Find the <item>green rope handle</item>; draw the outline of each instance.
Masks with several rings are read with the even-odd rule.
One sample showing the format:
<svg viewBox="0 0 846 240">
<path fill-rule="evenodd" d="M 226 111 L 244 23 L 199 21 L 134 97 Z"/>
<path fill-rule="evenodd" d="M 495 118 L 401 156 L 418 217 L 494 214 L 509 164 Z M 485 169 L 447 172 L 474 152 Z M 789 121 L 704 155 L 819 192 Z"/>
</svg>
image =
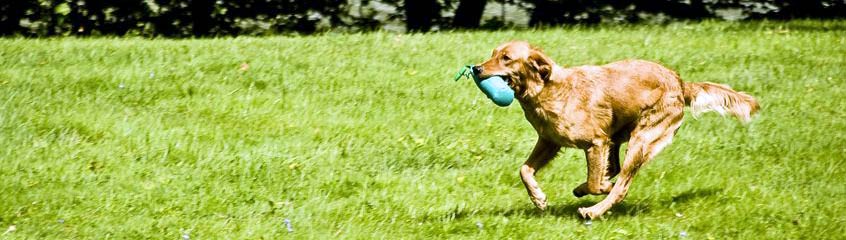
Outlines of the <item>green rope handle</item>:
<svg viewBox="0 0 846 240">
<path fill-rule="evenodd" d="M 465 77 L 470 79 L 474 78 L 473 77 L 472 65 L 466 65 L 462 67 L 461 67 L 454 77 L 454 81 L 458 81 L 461 77 Z"/>
</svg>

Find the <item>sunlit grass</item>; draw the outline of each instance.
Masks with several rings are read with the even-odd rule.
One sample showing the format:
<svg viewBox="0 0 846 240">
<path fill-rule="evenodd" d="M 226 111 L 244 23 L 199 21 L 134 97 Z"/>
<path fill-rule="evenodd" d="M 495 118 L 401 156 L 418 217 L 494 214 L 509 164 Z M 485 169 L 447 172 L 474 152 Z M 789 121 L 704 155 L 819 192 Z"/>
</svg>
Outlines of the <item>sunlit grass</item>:
<svg viewBox="0 0 846 240">
<path fill-rule="evenodd" d="M 15 225 L 0 238 L 65 239 L 94 238 L 180 238 L 184 233 L 193 239 L 378 238 L 606 238 L 644 239 L 677 238 L 683 231 L 692 239 L 776 238 L 801 239 L 843 238 L 846 230 L 846 120 L 846 92 L 846 22 L 801 22 L 716 23 L 712 22 L 655 26 L 578 27 L 529 31 L 470 32 L 415 35 L 380 33 L 287 37 L 191 40 L 99 39 L 0 39 L 0 178 L 0 234 Z M 686 119 L 673 144 L 639 173 L 626 200 L 587 228 L 577 216 L 576 207 L 592 205 L 602 197 L 574 198 L 569 191 L 586 178 L 582 151 L 567 149 L 538 178 L 550 198 L 550 209 L 542 214 L 533 208 L 516 173 L 536 138 L 518 106 L 497 108 L 468 81 L 453 82 L 451 78 L 459 66 L 484 60 L 498 43 L 521 38 L 542 47 L 554 60 L 563 65 L 599 64 L 625 58 L 657 60 L 678 71 L 684 80 L 725 83 L 758 97 L 764 107 L 759 117 L 747 126 L 712 115 Z"/>
</svg>

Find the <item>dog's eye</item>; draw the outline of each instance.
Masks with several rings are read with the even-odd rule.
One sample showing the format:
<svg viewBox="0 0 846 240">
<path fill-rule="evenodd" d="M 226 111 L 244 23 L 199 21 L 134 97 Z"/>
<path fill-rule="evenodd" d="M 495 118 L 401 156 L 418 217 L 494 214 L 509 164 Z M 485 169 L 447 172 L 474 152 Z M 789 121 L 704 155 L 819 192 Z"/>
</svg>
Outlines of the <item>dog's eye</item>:
<svg viewBox="0 0 846 240">
<path fill-rule="evenodd" d="M 509 61 L 512 59 L 506 55 L 502 55 L 502 60 L 505 61 Z"/>
</svg>

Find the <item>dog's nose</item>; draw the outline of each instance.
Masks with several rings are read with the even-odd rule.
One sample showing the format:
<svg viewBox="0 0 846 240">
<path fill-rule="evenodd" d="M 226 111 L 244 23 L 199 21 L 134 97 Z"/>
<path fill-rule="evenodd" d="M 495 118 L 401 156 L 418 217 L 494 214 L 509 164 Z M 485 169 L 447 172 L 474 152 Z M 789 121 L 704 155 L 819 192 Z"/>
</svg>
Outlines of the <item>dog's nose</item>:
<svg viewBox="0 0 846 240">
<path fill-rule="evenodd" d="M 475 74 L 480 74 L 482 71 L 482 67 L 481 67 L 477 65 L 475 66 L 473 66 L 472 69 L 473 70 Z"/>
</svg>

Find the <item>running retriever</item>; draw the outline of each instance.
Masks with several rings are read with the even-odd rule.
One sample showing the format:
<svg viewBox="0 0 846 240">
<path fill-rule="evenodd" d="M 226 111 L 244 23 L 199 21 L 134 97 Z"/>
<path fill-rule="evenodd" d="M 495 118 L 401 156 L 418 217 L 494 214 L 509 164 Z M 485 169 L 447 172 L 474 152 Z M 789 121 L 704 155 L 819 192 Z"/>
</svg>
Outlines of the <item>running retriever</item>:
<svg viewBox="0 0 846 240">
<path fill-rule="evenodd" d="M 602 201 L 590 207 L 579 208 L 578 212 L 582 217 L 591 219 L 599 217 L 617 203 L 624 199 L 634 176 L 642 165 L 650 160 L 671 142 L 683 119 L 683 107 L 690 105 L 694 114 L 710 111 L 715 111 L 723 115 L 729 114 L 746 123 L 759 108 L 756 99 L 745 93 L 732 90 L 729 86 L 706 82 L 686 83 L 672 70 L 653 62 L 641 60 L 624 60 L 600 66 L 582 66 L 567 68 L 558 65 L 538 49 L 526 42 L 516 41 L 500 45 L 494 50 L 490 59 L 473 68 L 481 77 L 502 76 L 515 91 L 515 96 L 523 109 L 526 118 L 538 133 L 538 140 L 528 159 L 520 168 L 520 176 L 534 205 L 543 211 L 547 206 L 547 199 L 534 177 L 536 172 L 554 158 L 561 147 L 584 149 L 587 160 L 587 180 L 572 191 L 575 196 L 608 194 Z M 619 161 L 620 145 L 629 142 L 622 166 Z M 609 181 L 619 174 L 616 184 Z"/>
</svg>

